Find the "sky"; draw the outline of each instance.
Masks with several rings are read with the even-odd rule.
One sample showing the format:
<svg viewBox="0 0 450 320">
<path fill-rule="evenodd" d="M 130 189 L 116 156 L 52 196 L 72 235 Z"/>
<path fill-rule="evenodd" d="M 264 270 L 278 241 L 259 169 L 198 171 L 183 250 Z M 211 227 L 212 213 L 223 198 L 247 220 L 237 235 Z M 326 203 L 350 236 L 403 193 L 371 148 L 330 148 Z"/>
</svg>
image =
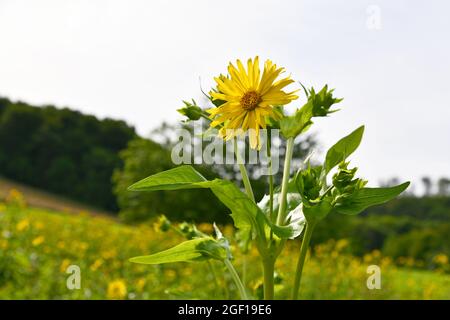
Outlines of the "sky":
<svg viewBox="0 0 450 320">
<path fill-rule="evenodd" d="M 265 0 L 239 1 L 175 0 L 167 1 L 107 0 L 0 0 L 0 95 L 38 105 L 50 104 L 79 110 L 96 116 L 123 119 L 135 127 L 141 135 L 146 135 L 163 121 L 176 122 L 181 118 L 175 110 L 181 106 L 181 99 L 201 98 L 200 85 L 207 90 L 213 85 L 212 77 L 225 72 L 229 61 L 259 56 L 283 66 L 292 77 L 306 85 L 319 88 L 326 84 L 334 88 L 336 96 L 345 98 L 340 105 L 341 111 L 328 118 L 318 120 L 313 130 L 322 147 L 322 153 L 339 139 L 362 124 L 366 125 L 365 137 L 359 149 L 352 157 L 352 163 L 360 168 L 360 173 L 375 185 L 391 177 L 414 181 L 414 189 L 420 192 L 421 176 L 450 177 L 450 103 L 448 98 L 450 78 L 450 2 L 445 0 L 415 1 L 411 0 L 379 1 L 350 0 L 270 1 Z M 301 106 L 301 101 L 287 106 L 293 109 Z"/>
</svg>

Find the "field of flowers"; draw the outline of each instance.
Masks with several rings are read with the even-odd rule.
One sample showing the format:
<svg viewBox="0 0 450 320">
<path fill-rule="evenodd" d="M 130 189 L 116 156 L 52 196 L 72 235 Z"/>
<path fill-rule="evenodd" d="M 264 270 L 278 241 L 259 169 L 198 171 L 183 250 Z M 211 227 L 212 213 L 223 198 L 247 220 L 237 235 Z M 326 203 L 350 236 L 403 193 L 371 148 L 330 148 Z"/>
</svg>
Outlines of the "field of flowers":
<svg viewBox="0 0 450 320">
<path fill-rule="evenodd" d="M 5 203 L 0 203 L 0 299 L 186 299 L 238 298 L 238 294 L 228 274 L 218 262 L 201 262 L 152 266 L 138 265 L 127 262 L 130 257 L 155 252 L 176 244 L 182 239 L 175 231 L 161 232 L 155 225 L 128 226 L 106 217 L 94 217 L 86 213 L 72 214 L 54 212 L 28 207 L 20 193 L 12 191 Z M 306 263 L 301 299 L 448 299 L 450 295 L 450 275 L 444 273 L 443 269 L 448 267 L 448 256 L 439 257 L 442 270 L 438 269 L 433 272 L 415 270 L 409 267 L 398 267 L 388 258 L 375 251 L 359 259 L 344 253 L 348 241 L 344 239 L 316 246 L 312 257 Z M 287 297 L 295 265 L 292 258 L 299 250 L 298 243 L 287 248 L 279 260 L 279 269 L 284 271 L 276 277 L 277 297 Z M 255 251 L 251 250 L 245 260 L 245 265 L 237 265 L 237 269 L 244 277 L 253 297 L 261 297 L 261 268 Z M 382 288 L 378 290 L 369 290 L 366 285 L 368 275 L 365 269 L 372 264 L 380 265 L 382 273 Z M 70 290 L 65 283 L 70 275 L 65 272 L 72 265 L 78 265 L 81 271 L 81 288 Z M 231 227 L 222 227 L 226 236 L 232 237 L 233 231 Z M 199 226 L 202 231 L 210 232 L 213 228 L 207 224 Z M 414 265 L 413 261 L 406 260 L 405 265 Z M 236 247 L 235 254 L 241 255 Z"/>
</svg>

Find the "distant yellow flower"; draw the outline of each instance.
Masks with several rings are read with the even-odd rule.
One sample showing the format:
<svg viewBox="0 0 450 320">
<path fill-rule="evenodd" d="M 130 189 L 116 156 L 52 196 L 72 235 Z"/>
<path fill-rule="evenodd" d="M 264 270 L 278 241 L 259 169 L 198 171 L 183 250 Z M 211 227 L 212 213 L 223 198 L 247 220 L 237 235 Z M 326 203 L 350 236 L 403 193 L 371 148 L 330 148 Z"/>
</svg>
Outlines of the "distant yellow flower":
<svg viewBox="0 0 450 320">
<path fill-rule="evenodd" d="M 18 207 L 22 208 L 26 207 L 26 204 L 25 199 L 23 195 L 19 190 L 15 189 L 11 189 L 9 192 L 8 196 L 7 196 L 5 201 L 9 204 L 18 206 Z"/>
<path fill-rule="evenodd" d="M 126 285 L 124 281 L 119 279 L 111 282 L 108 284 L 107 293 L 107 297 L 110 299 L 124 299 L 127 294 L 127 290 Z"/>
<path fill-rule="evenodd" d="M 94 263 L 90 266 L 90 268 L 92 271 L 96 271 L 103 263 L 103 259 L 96 259 Z"/>
<path fill-rule="evenodd" d="M 177 276 L 177 272 L 175 270 L 171 269 L 167 269 L 165 270 L 164 271 L 164 275 L 165 279 L 167 279 L 169 281 L 173 281 Z"/>
<path fill-rule="evenodd" d="M 85 242 L 81 242 L 79 243 L 78 244 L 78 249 L 82 252 L 86 251 L 88 249 L 89 245 L 89 244 Z"/>
<path fill-rule="evenodd" d="M 213 225 L 209 223 L 202 223 L 197 226 L 199 231 L 209 234 L 213 232 L 214 230 Z"/>
<path fill-rule="evenodd" d="M 139 278 L 136 284 L 137 289 L 140 293 L 142 291 L 147 282 L 148 281 L 144 278 Z"/>
<path fill-rule="evenodd" d="M 103 258 L 104 259 L 106 260 L 111 259 L 116 257 L 117 253 L 118 252 L 114 249 L 110 249 L 110 250 L 105 251 L 101 254 Z"/>
<path fill-rule="evenodd" d="M 65 245 L 64 241 L 59 241 L 57 244 L 57 248 L 62 249 L 66 248 L 65 247 Z"/>
<path fill-rule="evenodd" d="M 45 240 L 46 239 L 42 236 L 39 236 L 35 238 L 32 241 L 32 245 L 34 246 L 38 246 L 44 242 Z"/>
<path fill-rule="evenodd" d="M 30 224 L 28 219 L 24 219 L 20 221 L 19 221 L 16 226 L 16 230 L 20 232 L 21 231 L 23 231 L 29 227 L 29 223 Z"/>
<path fill-rule="evenodd" d="M 240 60 L 236 60 L 237 68 L 231 62 L 228 67 L 228 78 L 222 75 L 215 78 L 217 85 L 217 91 L 210 92 L 213 100 L 221 100 L 225 102 L 218 107 L 207 110 L 213 120 L 210 126 L 215 127 L 221 125 L 220 135 L 227 140 L 232 138 L 238 134 L 249 131 L 250 145 L 252 149 L 260 149 L 261 147 L 259 132 L 260 128 L 266 128 L 266 122 L 265 117 L 271 117 L 275 119 L 281 118 L 282 114 L 273 107 L 276 106 L 281 106 L 289 103 L 298 98 L 294 91 L 286 93 L 282 89 L 295 81 L 287 77 L 276 81 L 278 77 L 284 70 L 284 68 L 278 67 L 269 60 L 265 62 L 264 69 L 261 75 L 258 56 L 254 60 L 249 59 L 247 65 L 247 71 Z"/>
<path fill-rule="evenodd" d="M 346 239 L 341 239 L 336 242 L 336 250 L 340 252 L 341 251 L 349 245 L 349 241 Z"/>
<path fill-rule="evenodd" d="M 433 259 L 434 262 L 440 265 L 447 265 L 449 261 L 448 256 L 444 254 L 437 254 Z"/>
<path fill-rule="evenodd" d="M 64 259 L 61 264 L 60 267 L 60 271 L 62 272 L 66 272 L 66 271 L 70 264 L 70 260 L 68 259 Z"/>
<path fill-rule="evenodd" d="M 42 230 L 44 227 L 44 223 L 40 221 L 38 221 L 34 223 L 34 227 L 38 230 Z"/>
<path fill-rule="evenodd" d="M 7 249 L 9 245 L 8 240 L 6 239 L 0 239 L 0 249 Z"/>
</svg>

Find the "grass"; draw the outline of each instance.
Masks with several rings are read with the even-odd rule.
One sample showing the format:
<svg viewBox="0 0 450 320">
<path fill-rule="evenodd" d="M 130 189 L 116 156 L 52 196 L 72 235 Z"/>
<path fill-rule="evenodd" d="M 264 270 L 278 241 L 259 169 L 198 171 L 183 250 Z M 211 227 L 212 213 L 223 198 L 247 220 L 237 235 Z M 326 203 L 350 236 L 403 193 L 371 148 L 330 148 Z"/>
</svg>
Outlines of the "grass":
<svg viewBox="0 0 450 320">
<path fill-rule="evenodd" d="M 8 204 L 0 203 L 0 299 L 179 299 L 183 298 L 208 299 L 238 298 L 238 294 L 229 275 L 220 263 L 214 262 L 210 265 L 203 262 L 147 266 L 130 264 L 128 258 L 138 255 L 147 254 L 167 248 L 181 241 L 181 236 L 171 231 L 163 233 L 152 225 L 128 226 L 107 217 L 84 214 L 71 214 L 26 206 L 20 192 L 9 197 Z M 375 251 L 361 258 L 354 257 L 345 253 L 348 242 L 344 239 L 315 246 L 314 255 L 307 258 L 300 299 L 448 299 L 450 295 L 450 275 L 437 271 L 421 271 L 394 266 L 390 259 Z M 276 297 L 287 298 L 290 291 L 295 264 L 292 258 L 298 254 L 299 244 L 295 243 L 287 247 L 277 266 L 278 274 L 276 278 Z M 253 297 L 258 298 L 262 292 L 261 266 L 256 253 L 253 249 L 247 257 L 246 283 Z M 366 285 L 367 277 L 367 265 L 378 264 L 381 269 L 382 288 L 378 290 L 369 290 Z M 69 290 L 66 285 L 69 275 L 65 272 L 70 265 L 78 265 L 81 271 L 81 289 Z M 238 248 L 234 247 L 237 269 L 242 275 L 243 265 L 239 264 L 243 260 Z M 228 226 L 222 228 L 227 236 L 233 237 L 233 229 Z M 199 229 L 210 231 L 212 225 L 202 224 Z"/>
</svg>

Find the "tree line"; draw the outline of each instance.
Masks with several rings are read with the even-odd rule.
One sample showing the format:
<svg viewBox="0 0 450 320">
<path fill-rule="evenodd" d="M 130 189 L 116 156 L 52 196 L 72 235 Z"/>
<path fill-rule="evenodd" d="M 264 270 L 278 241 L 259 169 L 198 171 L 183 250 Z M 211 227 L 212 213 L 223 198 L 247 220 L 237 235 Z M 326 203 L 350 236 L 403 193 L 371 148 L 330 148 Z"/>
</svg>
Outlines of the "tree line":
<svg viewBox="0 0 450 320">
<path fill-rule="evenodd" d="M 124 164 L 118 155 L 119 151 L 127 147 L 128 143 L 137 136 L 134 128 L 120 120 L 106 119 L 100 120 L 93 116 L 84 114 L 66 108 L 58 109 L 52 106 L 35 107 L 22 102 L 13 102 L 5 98 L 0 98 L 0 175 L 39 188 L 110 211 L 118 211 L 116 198 L 112 191 L 111 177 L 114 170 Z"/>
</svg>

